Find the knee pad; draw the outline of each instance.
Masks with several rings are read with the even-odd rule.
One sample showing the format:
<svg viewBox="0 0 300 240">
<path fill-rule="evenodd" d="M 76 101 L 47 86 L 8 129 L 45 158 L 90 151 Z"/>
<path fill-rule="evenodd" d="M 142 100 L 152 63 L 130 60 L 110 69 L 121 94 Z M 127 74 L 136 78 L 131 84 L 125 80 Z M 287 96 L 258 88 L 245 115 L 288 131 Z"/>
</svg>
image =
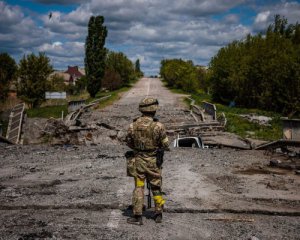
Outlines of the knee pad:
<svg viewBox="0 0 300 240">
<path fill-rule="evenodd" d="M 165 204 L 165 201 L 161 195 L 156 195 L 158 196 L 154 196 L 153 198 L 156 205 L 161 206 Z"/>
<path fill-rule="evenodd" d="M 138 178 L 135 179 L 136 185 L 136 187 L 144 187 L 145 183 L 143 182 L 145 181 Z"/>
</svg>

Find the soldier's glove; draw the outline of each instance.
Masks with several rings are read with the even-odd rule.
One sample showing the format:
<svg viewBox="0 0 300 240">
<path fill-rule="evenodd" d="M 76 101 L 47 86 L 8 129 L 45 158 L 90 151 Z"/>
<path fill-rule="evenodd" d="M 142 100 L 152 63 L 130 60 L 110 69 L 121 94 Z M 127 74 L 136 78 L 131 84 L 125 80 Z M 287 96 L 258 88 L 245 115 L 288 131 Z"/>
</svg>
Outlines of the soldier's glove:
<svg viewBox="0 0 300 240">
<path fill-rule="evenodd" d="M 125 154 L 126 159 L 133 158 L 134 156 L 134 151 L 130 150 L 131 151 L 127 151 Z"/>
<path fill-rule="evenodd" d="M 156 163 L 159 168 L 161 168 L 162 164 L 163 164 L 164 150 L 165 149 L 159 149 L 157 150 L 156 159 Z"/>
</svg>

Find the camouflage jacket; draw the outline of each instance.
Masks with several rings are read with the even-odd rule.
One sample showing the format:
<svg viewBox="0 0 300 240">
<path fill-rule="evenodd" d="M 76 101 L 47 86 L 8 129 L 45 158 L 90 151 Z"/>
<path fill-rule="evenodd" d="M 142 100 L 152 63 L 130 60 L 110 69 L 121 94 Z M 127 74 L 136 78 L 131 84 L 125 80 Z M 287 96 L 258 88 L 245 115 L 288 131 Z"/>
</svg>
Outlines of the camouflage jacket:
<svg viewBox="0 0 300 240">
<path fill-rule="evenodd" d="M 159 148 L 169 149 L 169 142 L 166 133 L 164 125 L 150 117 L 146 116 L 142 116 L 133 121 L 130 125 L 127 134 L 126 139 L 127 145 L 132 149 L 138 152 L 155 152 Z"/>
</svg>

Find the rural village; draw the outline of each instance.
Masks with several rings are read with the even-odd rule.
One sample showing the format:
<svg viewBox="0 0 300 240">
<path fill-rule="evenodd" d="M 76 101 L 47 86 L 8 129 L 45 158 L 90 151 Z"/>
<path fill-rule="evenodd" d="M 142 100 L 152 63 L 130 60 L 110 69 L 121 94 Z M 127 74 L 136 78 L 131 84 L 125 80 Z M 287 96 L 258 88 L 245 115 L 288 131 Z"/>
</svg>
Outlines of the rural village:
<svg viewBox="0 0 300 240">
<path fill-rule="evenodd" d="M 0 240 L 13 239 L 23 240 L 44 239 L 234 239 L 252 240 L 279 239 L 293 240 L 300 239 L 300 68 L 300 23 L 289 22 L 284 16 L 276 15 L 262 33 L 254 32 L 220 47 L 207 65 L 179 57 L 160 57 L 158 71 L 144 72 L 145 65 L 143 56 L 131 57 L 120 51 L 105 43 L 110 33 L 114 34 L 114 26 L 107 27 L 103 15 L 90 15 L 85 25 L 84 59 L 76 63 L 66 61 L 61 67 L 52 60 L 50 51 L 26 53 L 18 60 L 12 52 L 0 50 Z M 152 121 L 161 123 L 168 139 L 168 147 L 164 150 L 163 163 L 160 167 L 161 194 L 165 202 L 162 207 L 162 221 L 155 221 L 157 202 L 150 181 L 146 175 L 143 212 L 139 226 L 129 223 L 128 219 L 135 218 L 134 193 L 139 186 L 136 178 L 128 174 L 128 151 L 132 150 L 135 158 L 142 150 L 134 148 L 128 144 L 129 126 L 146 114 L 141 109 L 144 99 L 155 99 L 158 108 Z M 58 19 L 57 11 L 48 11 L 44 19 L 46 27 Z M 0 11 L 22 8 L 0 1 Z M 60 47 L 63 43 L 56 42 L 54 47 Z"/>
</svg>

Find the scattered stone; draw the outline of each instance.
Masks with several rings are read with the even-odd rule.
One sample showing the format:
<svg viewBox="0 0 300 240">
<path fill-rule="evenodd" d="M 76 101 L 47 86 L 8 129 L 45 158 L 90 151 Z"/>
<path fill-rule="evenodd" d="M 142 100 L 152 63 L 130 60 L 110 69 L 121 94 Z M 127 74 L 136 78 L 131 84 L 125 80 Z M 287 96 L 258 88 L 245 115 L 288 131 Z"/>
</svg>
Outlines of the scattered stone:
<svg viewBox="0 0 300 240">
<path fill-rule="evenodd" d="M 201 164 L 201 167 L 209 167 L 211 165 L 207 164 Z"/>
<path fill-rule="evenodd" d="M 97 158 L 107 158 L 109 156 L 106 154 L 99 154 L 98 153 Z"/>
<path fill-rule="evenodd" d="M 248 120 L 249 121 L 254 123 L 258 123 L 260 125 L 266 126 L 270 126 L 269 122 L 273 120 L 272 119 L 271 117 L 264 116 L 260 116 L 252 114 L 240 114 L 239 116 L 243 118 Z"/>
<path fill-rule="evenodd" d="M 253 236 L 248 239 L 250 240 L 260 240 L 260 239 L 254 236 Z"/>
<path fill-rule="evenodd" d="M 37 172 L 39 169 L 35 166 L 31 167 L 29 169 L 30 172 Z"/>
<path fill-rule="evenodd" d="M 41 151 L 36 153 L 39 155 L 45 155 L 46 153 L 46 151 Z"/>
<path fill-rule="evenodd" d="M 92 141 L 93 137 L 92 133 L 88 132 L 90 133 L 88 133 L 85 135 L 85 139 L 89 141 Z"/>
<path fill-rule="evenodd" d="M 117 137 L 117 132 L 118 131 L 110 130 L 108 134 L 108 136 L 112 139 L 116 139 Z"/>
<path fill-rule="evenodd" d="M 41 187 L 50 187 L 61 184 L 62 182 L 60 180 L 56 179 L 49 182 L 43 183 L 40 184 Z"/>
<path fill-rule="evenodd" d="M 276 167 L 282 162 L 279 160 L 273 159 L 271 160 L 270 161 L 270 166 L 272 167 Z"/>
<path fill-rule="evenodd" d="M 36 239 L 49 238 L 53 238 L 53 234 L 49 232 L 44 229 L 42 229 L 42 232 L 38 233 L 34 233 L 22 234 L 20 238 L 18 239 L 21 240 L 31 240 Z"/>
<path fill-rule="evenodd" d="M 91 163 L 90 163 L 85 167 L 88 169 L 92 168 L 93 167 Z"/>
</svg>

